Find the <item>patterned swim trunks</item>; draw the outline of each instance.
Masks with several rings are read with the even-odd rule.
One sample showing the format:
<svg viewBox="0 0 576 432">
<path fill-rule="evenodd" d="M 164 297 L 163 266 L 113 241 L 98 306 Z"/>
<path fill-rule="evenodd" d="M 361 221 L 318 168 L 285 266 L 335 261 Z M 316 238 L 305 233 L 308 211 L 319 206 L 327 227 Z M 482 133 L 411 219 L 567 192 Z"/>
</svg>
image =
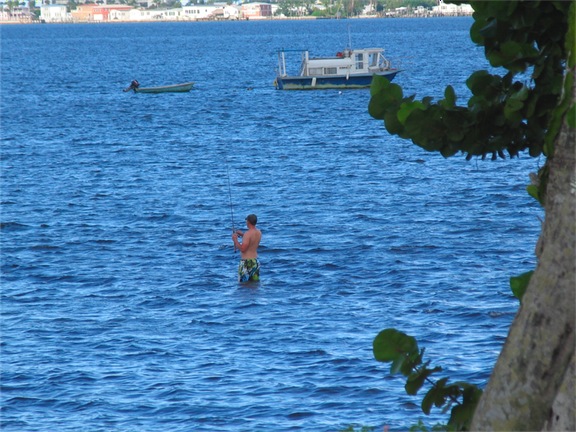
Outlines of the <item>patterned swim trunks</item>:
<svg viewBox="0 0 576 432">
<path fill-rule="evenodd" d="M 259 281 L 260 264 L 258 259 L 254 258 L 250 259 L 244 259 L 240 261 L 238 269 L 238 281 L 241 282 L 255 281 Z"/>
</svg>

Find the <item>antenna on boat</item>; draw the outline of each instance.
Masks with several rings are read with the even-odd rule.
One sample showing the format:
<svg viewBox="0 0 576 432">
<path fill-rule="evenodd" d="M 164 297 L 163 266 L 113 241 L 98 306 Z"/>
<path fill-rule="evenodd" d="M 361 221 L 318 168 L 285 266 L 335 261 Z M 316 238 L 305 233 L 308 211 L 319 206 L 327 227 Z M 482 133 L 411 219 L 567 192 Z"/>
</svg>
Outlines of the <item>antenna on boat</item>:
<svg viewBox="0 0 576 432">
<path fill-rule="evenodd" d="M 352 48 L 351 39 L 351 31 L 350 27 L 351 27 L 349 23 L 348 26 L 348 36 L 349 40 L 348 47 L 351 51 Z"/>
</svg>

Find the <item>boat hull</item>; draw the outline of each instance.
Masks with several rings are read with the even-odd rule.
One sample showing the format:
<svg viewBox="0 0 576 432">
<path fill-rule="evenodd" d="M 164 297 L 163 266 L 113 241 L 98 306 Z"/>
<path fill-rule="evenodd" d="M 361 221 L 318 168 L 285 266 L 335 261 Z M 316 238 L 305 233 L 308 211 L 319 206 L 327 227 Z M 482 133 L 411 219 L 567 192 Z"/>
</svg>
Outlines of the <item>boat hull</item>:
<svg viewBox="0 0 576 432">
<path fill-rule="evenodd" d="M 279 76 L 276 78 L 275 85 L 278 90 L 304 90 L 327 89 L 358 89 L 370 87 L 374 74 L 362 74 L 364 75 L 344 76 L 320 76 L 316 77 L 308 76 Z M 376 75 L 383 76 L 391 82 L 399 71 L 396 70 L 383 73 L 379 73 Z"/>
<path fill-rule="evenodd" d="M 137 93 L 174 93 L 189 92 L 193 88 L 194 84 L 193 82 L 188 82 L 190 83 L 185 83 L 173 85 L 165 86 L 154 87 L 144 88 L 137 88 L 133 90 Z"/>
</svg>

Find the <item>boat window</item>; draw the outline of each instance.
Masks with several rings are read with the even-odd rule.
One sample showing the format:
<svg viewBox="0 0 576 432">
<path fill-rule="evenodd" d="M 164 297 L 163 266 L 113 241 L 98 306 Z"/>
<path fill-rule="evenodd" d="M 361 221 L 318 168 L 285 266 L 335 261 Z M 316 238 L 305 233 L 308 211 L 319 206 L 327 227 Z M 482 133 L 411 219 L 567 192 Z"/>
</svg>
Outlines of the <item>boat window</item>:
<svg viewBox="0 0 576 432">
<path fill-rule="evenodd" d="M 331 67 L 327 68 L 324 68 L 324 74 L 327 75 L 336 75 L 337 73 L 337 68 L 335 67 Z"/>
<path fill-rule="evenodd" d="M 363 64 L 364 57 L 363 53 L 360 53 L 355 55 L 356 64 L 356 68 L 359 69 L 363 69 L 364 67 L 364 62 Z"/>
<path fill-rule="evenodd" d="M 323 74 L 323 68 L 319 67 L 320 68 L 309 68 L 308 71 L 308 75 L 311 76 L 319 76 Z"/>
<path fill-rule="evenodd" d="M 372 67 L 377 66 L 377 61 L 378 57 L 377 54 L 373 53 L 369 55 L 369 65 Z"/>
</svg>

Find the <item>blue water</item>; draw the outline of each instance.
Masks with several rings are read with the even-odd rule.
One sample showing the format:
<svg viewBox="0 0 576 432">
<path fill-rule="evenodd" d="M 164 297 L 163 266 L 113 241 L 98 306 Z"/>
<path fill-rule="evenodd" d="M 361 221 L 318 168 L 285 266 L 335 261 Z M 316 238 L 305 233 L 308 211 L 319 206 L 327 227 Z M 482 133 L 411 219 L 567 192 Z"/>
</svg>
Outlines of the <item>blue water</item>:
<svg viewBox="0 0 576 432">
<path fill-rule="evenodd" d="M 422 396 L 405 395 L 403 378 L 388 375 L 389 366 L 372 359 L 372 340 L 381 329 L 394 327 L 416 336 L 428 359 L 444 368 L 446 375 L 484 386 L 519 304 L 509 292 L 508 278 L 535 267 L 534 249 L 540 226 L 538 205 L 524 193 L 529 174 L 544 162 L 524 156 L 510 161 L 466 161 L 459 156 L 447 160 L 391 135 L 367 113 L 369 91 L 280 92 L 273 88 L 276 48 L 310 49 L 317 55 L 333 54 L 348 44 L 348 27 L 353 46 L 385 46 L 389 60 L 405 69 L 396 80 L 409 95 L 442 97 L 445 86 L 452 83 L 459 95 L 466 95 L 465 80 L 473 70 L 488 67 L 481 51 L 468 40 L 471 18 L 427 19 L 88 25 L 2 26 L 1 35 L 2 430 L 11 431 L 339 431 L 352 424 L 404 430 L 424 416 L 419 407 Z M 237 261 L 230 237 L 231 224 L 241 228 L 246 214 L 257 213 L 262 233 L 262 282 L 254 288 L 236 283 Z M 121 92 L 135 78 L 144 86 L 196 81 L 196 89 L 186 94 L 145 95 Z M 445 418 L 435 411 L 428 424 Z"/>
</svg>

